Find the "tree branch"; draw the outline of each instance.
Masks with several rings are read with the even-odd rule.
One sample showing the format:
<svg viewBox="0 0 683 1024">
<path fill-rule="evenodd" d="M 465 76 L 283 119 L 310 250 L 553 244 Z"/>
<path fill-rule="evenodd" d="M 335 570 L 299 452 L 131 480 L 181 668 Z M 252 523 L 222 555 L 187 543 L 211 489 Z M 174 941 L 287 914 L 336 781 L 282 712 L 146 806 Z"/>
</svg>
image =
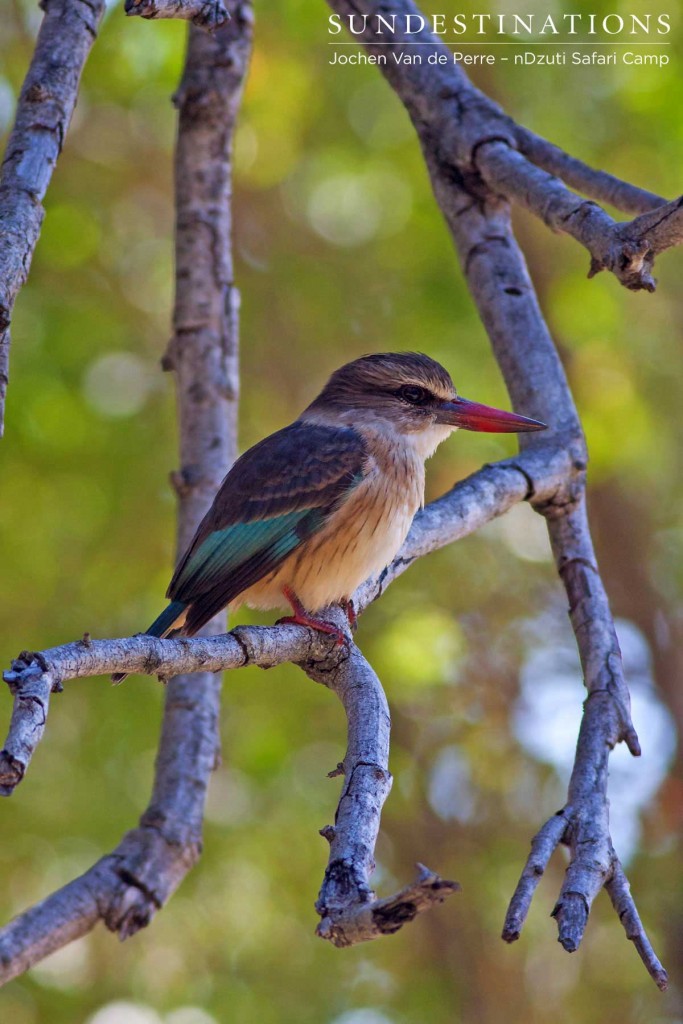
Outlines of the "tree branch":
<svg viewBox="0 0 683 1024">
<path fill-rule="evenodd" d="M 46 0 L 41 6 L 45 12 L 37 38 L 34 54 L 19 98 L 15 122 L 8 141 L 0 176 L 0 437 L 4 429 L 4 411 L 9 372 L 10 323 L 15 300 L 27 277 L 44 218 L 43 199 L 62 148 L 75 106 L 82 71 L 94 41 L 105 6 L 104 0 Z"/>
<path fill-rule="evenodd" d="M 603 196 L 637 211 L 653 211 L 665 201 L 569 158 L 562 151 L 517 125 L 487 96 L 474 87 L 445 44 L 425 27 L 419 32 L 400 30 L 409 15 L 414 28 L 421 13 L 411 0 L 327 0 L 339 15 L 368 15 L 364 31 L 353 38 L 381 58 L 380 69 L 404 102 L 420 137 L 427 160 L 440 165 L 442 174 L 473 202 L 490 199 L 491 189 L 528 209 L 555 230 L 569 233 L 591 253 L 591 276 L 603 269 L 611 271 L 628 289 L 653 291 L 656 285 L 651 273 L 655 254 L 683 240 L 679 199 L 665 207 L 668 224 L 653 241 L 647 234 L 652 222 L 616 223 L 598 204 L 575 195 L 563 182 L 539 168 L 551 166 L 555 172 L 585 188 L 589 195 Z M 396 31 L 389 36 L 375 33 L 375 15 L 396 15 Z M 419 42 L 422 63 L 409 64 L 399 58 Z M 428 63 L 430 59 L 445 58 L 443 63 Z"/>
<path fill-rule="evenodd" d="M 557 352 L 541 313 L 523 257 L 512 232 L 508 203 L 500 197 L 501 183 L 511 182 L 506 191 L 550 220 L 571 194 L 562 183 L 533 167 L 514 147 L 514 125 L 466 82 L 463 71 L 444 65 L 412 65 L 390 59 L 379 67 L 405 105 L 420 140 L 438 204 L 451 231 L 461 265 L 517 411 L 548 422 L 551 436 L 521 435 L 525 455 L 543 444 L 565 449 L 569 456 L 566 475 L 550 499 L 537 494 L 530 501 L 546 519 L 556 563 L 569 599 L 570 615 L 589 693 L 561 829 L 555 818 L 541 830 L 516 892 L 505 931 L 506 937 L 517 938 L 535 888 L 529 881 L 541 855 L 549 857 L 561 836 L 570 844 L 571 860 L 556 910 L 560 940 L 569 951 L 578 948 L 592 901 L 602 885 L 613 887 L 620 871 L 610 840 L 606 790 L 608 753 L 623 738 L 634 756 L 641 752 L 630 716 L 630 703 L 609 605 L 596 563 L 585 511 L 585 472 L 587 456 L 579 419 Z M 662 224 L 660 244 L 667 245 L 680 229 L 680 202 L 658 208 L 633 222 L 655 232 Z M 644 958 L 652 951 L 632 901 L 620 918 Z M 595 204 L 583 202 L 583 215 L 598 225 L 594 237 L 614 238 L 614 222 Z M 370 51 L 376 43 L 372 18 L 378 7 L 376 0 L 352 0 L 355 14 L 369 14 L 362 40 Z M 382 0 L 382 15 L 416 13 L 409 0 Z M 653 953 L 646 965 L 661 988 L 666 984 L 666 974 Z M 446 48 L 425 30 L 420 40 L 440 52 Z M 340 15 L 348 12 L 351 0 L 329 0 Z M 484 181 L 471 173 L 473 165 L 480 169 Z M 398 52 L 406 41 L 399 39 L 393 50 Z M 625 901 L 623 882 L 618 886 L 621 900 Z M 462 158 L 469 155 L 469 172 Z"/>
<path fill-rule="evenodd" d="M 113 640 L 84 639 L 37 653 L 22 652 L 3 676 L 14 696 L 14 710 L 4 750 L 0 754 L 0 795 L 9 795 L 23 777 L 44 731 L 51 693 L 61 691 L 64 681 L 121 671 L 157 675 L 165 680 L 179 673 L 205 672 L 215 673 L 251 665 L 267 668 L 286 662 L 306 664 L 329 658 L 335 649 L 334 642 L 315 631 L 286 625 L 271 627 L 240 627 L 218 636 L 161 640 L 144 634 Z M 451 491 L 417 514 L 402 550 L 391 565 L 377 577 L 362 584 L 353 599 L 359 614 L 417 559 L 471 533 L 525 498 L 551 502 L 560 481 L 570 472 L 566 452 L 558 448 L 553 457 L 535 448 L 516 457 L 485 467 L 454 486 Z"/>
<path fill-rule="evenodd" d="M 652 274 L 655 255 L 683 241 L 683 197 L 641 215 L 631 222 L 617 223 L 593 200 L 583 199 L 572 192 L 557 178 L 534 166 L 521 154 L 500 140 L 483 141 L 477 150 L 475 162 L 487 184 L 498 193 L 526 208 L 553 230 L 569 234 L 583 245 L 591 255 L 590 277 L 603 270 L 610 270 L 627 289 L 654 291 L 657 286 Z"/>
<path fill-rule="evenodd" d="M 624 212 L 638 214 L 653 210 L 666 204 L 666 200 L 660 196 L 624 181 L 604 171 L 592 167 L 524 127 L 515 125 L 515 138 L 519 149 L 529 161 L 547 172 L 560 178 L 570 187 L 595 200 L 609 204 Z"/>
<path fill-rule="evenodd" d="M 354 644 L 346 658 L 340 659 L 331 671 L 324 663 L 306 665 L 307 675 L 332 689 L 344 705 L 348 724 L 348 742 L 343 764 L 337 770 L 345 776 L 334 825 L 323 827 L 321 833 L 330 843 L 329 861 L 316 906 L 321 919 L 317 929 L 318 934 L 339 948 L 394 933 L 421 912 L 440 902 L 459 889 L 457 883 L 446 881 L 424 868 L 417 881 L 395 896 L 377 901 L 370 885 L 370 877 L 375 868 L 374 854 L 382 807 L 391 787 L 392 780 L 388 769 L 390 718 L 386 698 L 378 677 Z M 336 624 L 343 627 L 343 613 L 336 609 Z"/>
<path fill-rule="evenodd" d="M 174 477 L 180 501 L 179 548 L 183 551 L 236 452 L 237 342 L 238 297 L 232 283 L 230 244 L 230 161 L 231 141 L 251 44 L 251 21 L 247 4 L 240 2 L 229 25 L 212 37 L 194 28 L 190 30 L 187 58 L 178 99 L 180 113 L 176 165 L 176 278 L 175 333 L 165 365 L 177 371 L 181 469 Z M 170 897 L 199 856 L 204 805 L 208 780 L 217 760 L 220 676 L 208 671 L 173 677 L 168 685 L 152 798 L 137 828 L 127 834 L 117 848 L 82 876 L 19 917 L 0 932 L 0 983 L 7 981 L 50 952 L 91 929 L 100 919 L 123 939 L 145 926 Z M 8 792 L 44 728 L 50 692 L 59 688 L 53 669 L 38 656 L 28 669 L 30 682 L 26 696 L 17 690 L 11 728 L 14 735 L 0 761 L 4 793 Z M 96 645 L 84 638 L 71 652 L 95 653 Z"/>
</svg>

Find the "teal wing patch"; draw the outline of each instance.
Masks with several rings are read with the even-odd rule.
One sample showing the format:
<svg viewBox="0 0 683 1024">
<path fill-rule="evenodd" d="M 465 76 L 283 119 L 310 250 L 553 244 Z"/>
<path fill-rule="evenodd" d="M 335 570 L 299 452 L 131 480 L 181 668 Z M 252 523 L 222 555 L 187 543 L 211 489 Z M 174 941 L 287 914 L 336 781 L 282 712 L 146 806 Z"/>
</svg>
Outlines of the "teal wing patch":
<svg viewBox="0 0 683 1024">
<path fill-rule="evenodd" d="M 365 477 L 368 454 L 362 436 L 351 428 L 316 425 L 299 421 L 261 441 L 241 457 L 229 472 L 187 552 L 179 564 L 167 592 L 167 596 L 188 606 L 184 632 L 191 635 L 242 592 L 275 570 L 301 544 L 319 530 L 330 516 Z"/>
<path fill-rule="evenodd" d="M 269 519 L 243 523 L 237 523 L 212 533 L 204 540 L 186 562 L 174 583 L 173 596 L 182 596 L 183 601 L 189 602 L 211 590 L 229 575 L 236 581 L 240 566 L 255 559 L 264 562 L 278 563 L 298 546 L 304 538 L 296 531 L 311 514 L 310 510 L 300 510 Z"/>
</svg>

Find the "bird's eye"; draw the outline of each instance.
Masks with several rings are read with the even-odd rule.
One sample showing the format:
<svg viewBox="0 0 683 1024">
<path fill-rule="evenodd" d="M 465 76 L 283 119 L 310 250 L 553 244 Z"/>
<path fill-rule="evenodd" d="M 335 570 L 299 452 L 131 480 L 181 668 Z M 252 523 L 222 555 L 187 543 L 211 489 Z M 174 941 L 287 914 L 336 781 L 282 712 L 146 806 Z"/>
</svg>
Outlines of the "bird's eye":
<svg viewBox="0 0 683 1024">
<path fill-rule="evenodd" d="M 399 390 L 400 397 L 411 404 L 416 405 L 424 404 L 429 398 L 429 392 L 422 387 L 410 385 L 406 385 Z"/>
</svg>

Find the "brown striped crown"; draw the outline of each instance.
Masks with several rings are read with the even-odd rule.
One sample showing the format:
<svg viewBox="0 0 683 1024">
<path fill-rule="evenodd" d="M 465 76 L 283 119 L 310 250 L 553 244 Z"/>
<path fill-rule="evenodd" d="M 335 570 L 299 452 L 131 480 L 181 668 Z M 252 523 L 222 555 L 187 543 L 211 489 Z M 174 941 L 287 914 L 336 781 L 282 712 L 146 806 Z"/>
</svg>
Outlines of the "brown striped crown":
<svg viewBox="0 0 683 1024">
<path fill-rule="evenodd" d="M 392 410 L 406 409 L 405 395 L 410 393 L 410 388 L 421 389 L 425 394 L 425 404 L 451 400 L 455 395 L 455 389 L 450 376 L 441 364 L 424 354 L 409 352 L 394 353 L 378 353 L 365 356 L 344 365 L 334 372 L 319 395 L 305 412 L 313 413 L 326 410 L 369 409 L 393 419 Z"/>
</svg>

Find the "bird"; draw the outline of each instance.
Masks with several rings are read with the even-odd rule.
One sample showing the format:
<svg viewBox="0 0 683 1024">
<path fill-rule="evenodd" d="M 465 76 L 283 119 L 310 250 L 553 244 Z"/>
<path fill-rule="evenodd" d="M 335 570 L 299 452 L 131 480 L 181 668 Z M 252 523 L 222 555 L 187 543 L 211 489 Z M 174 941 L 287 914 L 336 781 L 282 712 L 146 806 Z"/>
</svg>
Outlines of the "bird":
<svg viewBox="0 0 683 1024">
<path fill-rule="evenodd" d="M 412 351 L 364 355 L 336 369 L 318 395 L 295 421 L 258 442 L 234 462 L 176 569 L 166 594 L 170 602 L 146 632 L 154 637 L 193 636 L 225 606 L 233 613 L 241 604 L 264 610 L 290 605 L 293 614 L 277 621 L 307 626 L 346 642 L 343 632 L 320 614 L 335 603 L 345 608 L 351 627 L 356 627 L 352 596 L 362 582 L 387 567 L 401 548 L 417 510 L 424 504 L 425 462 L 451 433 L 458 429 L 502 433 L 544 430 L 545 423 L 471 401 L 459 396 L 446 369 L 430 356 Z M 126 674 L 117 672 L 111 679 L 121 682 Z"/>
</svg>

